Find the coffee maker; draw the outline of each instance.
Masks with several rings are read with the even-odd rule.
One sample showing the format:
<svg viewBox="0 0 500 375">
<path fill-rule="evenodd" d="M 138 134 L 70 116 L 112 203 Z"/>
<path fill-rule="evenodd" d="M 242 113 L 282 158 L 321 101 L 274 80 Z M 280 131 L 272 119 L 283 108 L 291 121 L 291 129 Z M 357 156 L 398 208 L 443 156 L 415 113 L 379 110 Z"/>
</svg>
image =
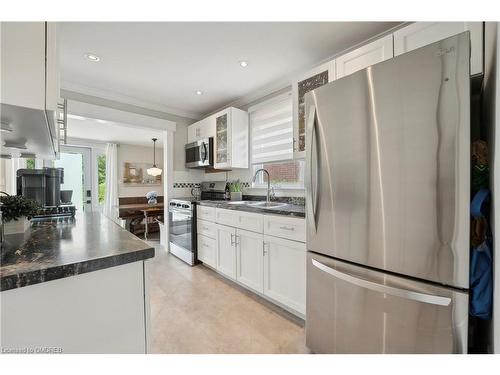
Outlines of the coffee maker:
<svg viewBox="0 0 500 375">
<path fill-rule="evenodd" d="M 64 168 L 44 168 L 42 169 L 19 169 L 17 172 L 17 194 L 36 201 L 43 207 L 39 217 L 46 217 L 74 216 L 76 210 L 74 205 L 70 204 L 61 204 L 61 186 L 64 182 Z"/>
<path fill-rule="evenodd" d="M 56 207 L 61 204 L 60 193 L 60 186 L 64 181 L 64 172 L 63 168 L 44 168 L 42 169 L 19 169 L 17 172 L 17 194 L 36 201 L 45 207 Z"/>
</svg>

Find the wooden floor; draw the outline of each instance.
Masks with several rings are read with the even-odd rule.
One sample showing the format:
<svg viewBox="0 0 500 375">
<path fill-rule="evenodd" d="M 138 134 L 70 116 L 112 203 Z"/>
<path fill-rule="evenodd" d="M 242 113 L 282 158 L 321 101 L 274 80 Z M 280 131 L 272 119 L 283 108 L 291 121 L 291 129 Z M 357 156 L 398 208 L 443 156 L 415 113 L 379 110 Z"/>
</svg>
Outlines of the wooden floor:
<svg viewBox="0 0 500 375">
<path fill-rule="evenodd" d="M 156 256 L 151 262 L 151 311 L 152 353 L 308 353 L 305 343 L 304 322 L 281 309 L 226 280 L 212 270 L 202 265 L 191 267 L 169 254 L 156 242 L 151 242 L 156 247 Z"/>
</svg>

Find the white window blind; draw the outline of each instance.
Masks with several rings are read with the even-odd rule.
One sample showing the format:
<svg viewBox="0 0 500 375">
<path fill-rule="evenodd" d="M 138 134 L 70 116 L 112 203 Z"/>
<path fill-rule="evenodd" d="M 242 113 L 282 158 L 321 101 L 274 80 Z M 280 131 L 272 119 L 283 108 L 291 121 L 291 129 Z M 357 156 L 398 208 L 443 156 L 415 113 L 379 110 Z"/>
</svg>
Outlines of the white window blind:
<svg viewBox="0 0 500 375">
<path fill-rule="evenodd" d="M 293 135 L 292 96 L 288 94 L 270 100 L 260 104 L 250 109 L 251 149 L 251 156 L 252 164 L 259 164 L 293 159 Z"/>
</svg>

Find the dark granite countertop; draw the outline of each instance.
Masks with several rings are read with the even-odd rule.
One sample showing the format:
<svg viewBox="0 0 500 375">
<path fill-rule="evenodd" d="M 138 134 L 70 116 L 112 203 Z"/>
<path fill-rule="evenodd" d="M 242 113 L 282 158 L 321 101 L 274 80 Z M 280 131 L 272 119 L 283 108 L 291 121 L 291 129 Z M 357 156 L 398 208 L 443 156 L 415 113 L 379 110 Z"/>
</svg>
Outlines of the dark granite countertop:
<svg viewBox="0 0 500 375">
<path fill-rule="evenodd" d="M 75 219 L 62 223 L 39 222 L 32 226 L 26 233 L 6 236 L 5 245 L 1 253 L 0 276 L 0 290 L 3 291 L 108 268 L 154 257 L 154 248 L 99 213 L 81 213 L 76 215 Z"/>
<path fill-rule="evenodd" d="M 237 210 L 265 214 L 281 215 L 297 217 L 305 217 L 305 207 L 301 205 L 287 204 L 278 208 L 267 208 L 251 206 L 243 204 L 234 204 L 228 203 L 231 201 L 220 201 L 202 200 L 197 202 L 198 205 L 210 206 L 219 208 Z"/>
</svg>

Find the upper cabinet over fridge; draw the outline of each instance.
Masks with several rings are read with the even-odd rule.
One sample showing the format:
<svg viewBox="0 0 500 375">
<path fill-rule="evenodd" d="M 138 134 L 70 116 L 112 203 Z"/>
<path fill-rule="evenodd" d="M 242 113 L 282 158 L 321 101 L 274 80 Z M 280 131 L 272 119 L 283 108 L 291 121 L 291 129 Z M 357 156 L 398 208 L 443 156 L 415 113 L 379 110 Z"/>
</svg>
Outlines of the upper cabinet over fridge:
<svg viewBox="0 0 500 375">
<path fill-rule="evenodd" d="M 483 74 L 483 22 L 416 22 L 394 32 L 394 55 L 397 56 L 410 51 L 466 31 L 470 31 L 471 49 L 470 75 Z"/>
<path fill-rule="evenodd" d="M 373 40 L 359 47 L 337 56 L 333 59 L 303 74 L 292 82 L 293 100 L 294 144 L 294 158 L 305 158 L 306 143 L 305 138 L 306 122 L 304 104 L 304 95 L 308 92 L 363 69 L 402 54 L 469 30 L 471 51 L 470 64 L 470 75 L 483 74 L 483 22 L 416 22 L 405 26 L 390 33 Z"/>
</svg>

